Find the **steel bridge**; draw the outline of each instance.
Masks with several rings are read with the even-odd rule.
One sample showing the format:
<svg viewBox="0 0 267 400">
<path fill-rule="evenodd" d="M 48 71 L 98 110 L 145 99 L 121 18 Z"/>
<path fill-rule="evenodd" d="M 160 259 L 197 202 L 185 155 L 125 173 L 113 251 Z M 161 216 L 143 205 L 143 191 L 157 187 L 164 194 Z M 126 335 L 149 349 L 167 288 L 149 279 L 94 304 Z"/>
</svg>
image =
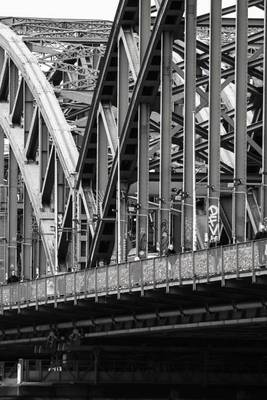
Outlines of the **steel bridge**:
<svg viewBox="0 0 267 400">
<path fill-rule="evenodd" d="M 205 0 L 120 0 L 114 21 L 0 18 L 0 399 L 17 396 L 85 399 L 89 397 L 203 399 L 253 399 L 266 393 L 267 295 L 267 239 L 255 240 L 255 235 L 267 217 L 267 0 L 236 0 L 232 6 L 224 7 L 222 0 L 210 0 L 210 14 L 198 15 L 197 8 Z M 14 270 L 20 282 L 10 284 L 5 283 Z M 259 18 L 250 18 L 250 9 L 259 11 Z"/>
</svg>

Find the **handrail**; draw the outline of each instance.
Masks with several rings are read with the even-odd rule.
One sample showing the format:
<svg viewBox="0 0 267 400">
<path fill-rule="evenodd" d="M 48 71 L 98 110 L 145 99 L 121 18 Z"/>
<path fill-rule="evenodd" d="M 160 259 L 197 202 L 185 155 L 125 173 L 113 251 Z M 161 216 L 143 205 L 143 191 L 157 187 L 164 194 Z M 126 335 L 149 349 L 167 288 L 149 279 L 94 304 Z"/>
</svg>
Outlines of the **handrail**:
<svg viewBox="0 0 267 400">
<path fill-rule="evenodd" d="M 100 267 L 39 278 L 35 280 L 3 285 L 0 288 L 0 306 L 3 310 L 12 306 L 16 308 L 43 303 L 72 300 L 76 301 L 79 297 L 95 297 L 103 295 L 112 294 L 119 296 L 123 292 L 139 291 L 143 293 L 148 288 L 166 287 L 167 292 L 170 285 L 190 284 L 194 286 L 200 282 L 209 282 L 213 280 L 224 280 L 228 278 L 238 278 L 245 275 L 254 278 L 257 271 L 267 272 L 265 249 L 267 245 L 267 239 L 263 240 L 251 241 L 230 245 L 222 246 L 190 252 L 179 253 L 168 257 L 164 256 Z"/>
</svg>

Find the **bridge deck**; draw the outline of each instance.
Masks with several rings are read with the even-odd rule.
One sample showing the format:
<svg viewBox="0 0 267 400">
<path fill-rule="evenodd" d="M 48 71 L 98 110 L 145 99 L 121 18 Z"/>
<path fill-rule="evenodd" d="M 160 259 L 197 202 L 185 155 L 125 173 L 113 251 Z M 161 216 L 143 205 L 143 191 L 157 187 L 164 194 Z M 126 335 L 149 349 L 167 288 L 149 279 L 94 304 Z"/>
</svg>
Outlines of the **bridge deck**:
<svg viewBox="0 0 267 400">
<path fill-rule="evenodd" d="M 171 286 L 184 285 L 192 285 L 193 289 L 198 284 L 219 281 L 224 285 L 225 280 L 230 279 L 249 277 L 255 282 L 256 275 L 266 274 L 267 269 L 265 263 L 260 260 L 260 252 L 266 259 L 265 250 L 267 241 L 260 240 L 219 247 L 193 252 L 187 252 L 167 257 L 159 257 L 120 264 L 112 265 L 41 278 L 35 280 L 0 286 L 0 302 L 2 311 L 35 306 L 48 303 L 66 302 L 86 298 L 97 298 L 101 296 L 114 295 L 119 296 L 124 293 L 135 292 L 143 292 L 150 289 L 165 288 L 167 292 Z"/>
</svg>

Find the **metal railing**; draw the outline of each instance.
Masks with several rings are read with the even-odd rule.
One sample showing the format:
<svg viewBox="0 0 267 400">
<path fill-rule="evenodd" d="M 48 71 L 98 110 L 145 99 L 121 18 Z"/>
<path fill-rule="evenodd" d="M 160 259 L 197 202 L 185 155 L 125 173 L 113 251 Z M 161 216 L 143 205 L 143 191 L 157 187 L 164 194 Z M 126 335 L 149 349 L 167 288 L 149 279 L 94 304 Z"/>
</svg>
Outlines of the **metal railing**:
<svg viewBox="0 0 267 400">
<path fill-rule="evenodd" d="M 27 281 L 0 286 L 0 308 L 5 309 L 11 307 L 18 307 L 32 303 L 44 303 L 50 301 L 66 301 L 70 299 L 74 300 L 80 297 L 95 297 L 114 293 L 118 295 L 122 292 L 141 291 L 162 286 L 185 284 L 195 284 L 199 282 L 208 282 L 214 280 L 223 280 L 227 278 L 237 278 L 248 275 L 254 278 L 257 272 L 266 269 L 267 249 L 267 239 L 217 247 L 193 252 L 187 252 L 167 257 L 159 257 L 118 264 L 111 265 L 40 278 L 33 281 Z"/>
</svg>

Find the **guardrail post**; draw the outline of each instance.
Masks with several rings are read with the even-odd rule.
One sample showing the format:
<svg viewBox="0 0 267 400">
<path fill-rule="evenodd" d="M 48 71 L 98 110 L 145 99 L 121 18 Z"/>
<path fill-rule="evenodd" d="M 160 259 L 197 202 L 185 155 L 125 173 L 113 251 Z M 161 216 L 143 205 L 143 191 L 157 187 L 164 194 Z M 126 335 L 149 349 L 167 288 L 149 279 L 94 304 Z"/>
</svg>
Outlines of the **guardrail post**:
<svg viewBox="0 0 267 400">
<path fill-rule="evenodd" d="M 97 277 L 97 267 L 95 267 L 95 302 L 98 302 L 98 292 Z"/>
<path fill-rule="evenodd" d="M 144 296 L 144 287 L 143 272 L 143 262 L 144 261 L 140 260 L 140 270 L 141 286 L 141 296 Z"/>
<path fill-rule="evenodd" d="M 28 308 L 29 306 L 29 293 L 30 281 L 27 281 L 27 283 L 26 287 L 27 285 L 26 290 L 26 302 Z"/>
<path fill-rule="evenodd" d="M 9 288 L 9 307 L 11 310 L 12 300 L 12 289 L 11 291 L 12 287 L 12 283 L 8 288 Z"/>
<path fill-rule="evenodd" d="M 209 282 L 209 252 L 207 248 L 206 251 L 206 255 L 207 269 L 207 282 Z"/>
<path fill-rule="evenodd" d="M 44 292 L 45 298 L 45 304 L 47 304 L 47 279 L 45 276 L 44 280 L 45 278 L 45 294 Z"/>
<path fill-rule="evenodd" d="M 225 282 L 224 267 L 224 256 L 223 245 L 221 248 L 221 258 L 222 262 L 221 260 L 222 264 L 221 279 L 221 286 L 225 286 Z"/>
<path fill-rule="evenodd" d="M 196 252 L 192 251 L 192 262 L 193 278 L 193 291 L 197 290 L 196 289 L 196 280 L 195 265 L 195 253 Z"/>
<path fill-rule="evenodd" d="M 36 299 L 35 309 L 38 310 L 38 281 L 36 278 L 35 282 L 36 286 L 35 290 L 36 289 L 35 291 Z"/>
<path fill-rule="evenodd" d="M 56 279 L 56 275 L 54 275 L 54 308 L 57 308 L 57 297 L 56 282 L 57 284 Z"/>
<path fill-rule="evenodd" d="M 108 268 L 106 264 L 105 269 L 106 267 L 106 294 L 107 296 L 109 291 L 108 282 Z"/>
<path fill-rule="evenodd" d="M 67 277 L 65 273 L 64 275 L 64 301 L 66 301 L 67 295 Z"/>
<path fill-rule="evenodd" d="M 4 305 L 3 302 L 3 287 L 4 286 L 0 287 L 1 302 L 1 314 L 3 314 Z"/>
<path fill-rule="evenodd" d="M 77 305 L 77 272 L 75 269 L 74 274 L 74 281 L 73 279 L 74 285 L 74 305 Z"/>
<path fill-rule="evenodd" d="M 155 262 L 155 258 L 153 258 L 153 287 L 155 290 L 156 286 L 156 277 Z"/>
<path fill-rule="evenodd" d="M 237 242 L 235 246 L 236 250 L 236 275 L 238 279 L 239 277 L 239 265 L 238 254 L 239 254 L 238 252 L 239 246 Z"/>
<path fill-rule="evenodd" d="M 256 279 L 255 266 L 255 258 L 254 260 L 255 254 L 255 250 L 254 245 L 255 247 L 255 243 L 256 242 L 252 241 L 252 282 L 255 283 L 256 283 Z"/>
<path fill-rule="evenodd" d="M 169 261 L 167 256 L 166 259 L 166 293 L 169 293 Z"/>
<path fill-rule="evenodd" d="M 117 299 L 120 299 L 120 276 L 119 265 L 117 262 L 116 266 L 117 270 Z"/>
<path fill-rule="evenodd" d="M 129 292 L 131 292 L 131 271 L 130 273 L 131 269 L 130 267 L 131 265 L 130 261 L 128 264 L 128 278 Z"/>
<path fill-rule="evenodd" d="M 86 277 L 87 279 L 86 273 L 87 269 L 85 267 L 84 272 L 84 297 L 86 297 L 88 292 L 87 291 L 87 281 Z"/>
<path fill-rule="evenodd" d="M 181 287 L 182 283 L 182 273 L 181 268 L 182 270 L 181 261 L 181 253 L 179 253 L 179 282 Z"/>
</svg>

